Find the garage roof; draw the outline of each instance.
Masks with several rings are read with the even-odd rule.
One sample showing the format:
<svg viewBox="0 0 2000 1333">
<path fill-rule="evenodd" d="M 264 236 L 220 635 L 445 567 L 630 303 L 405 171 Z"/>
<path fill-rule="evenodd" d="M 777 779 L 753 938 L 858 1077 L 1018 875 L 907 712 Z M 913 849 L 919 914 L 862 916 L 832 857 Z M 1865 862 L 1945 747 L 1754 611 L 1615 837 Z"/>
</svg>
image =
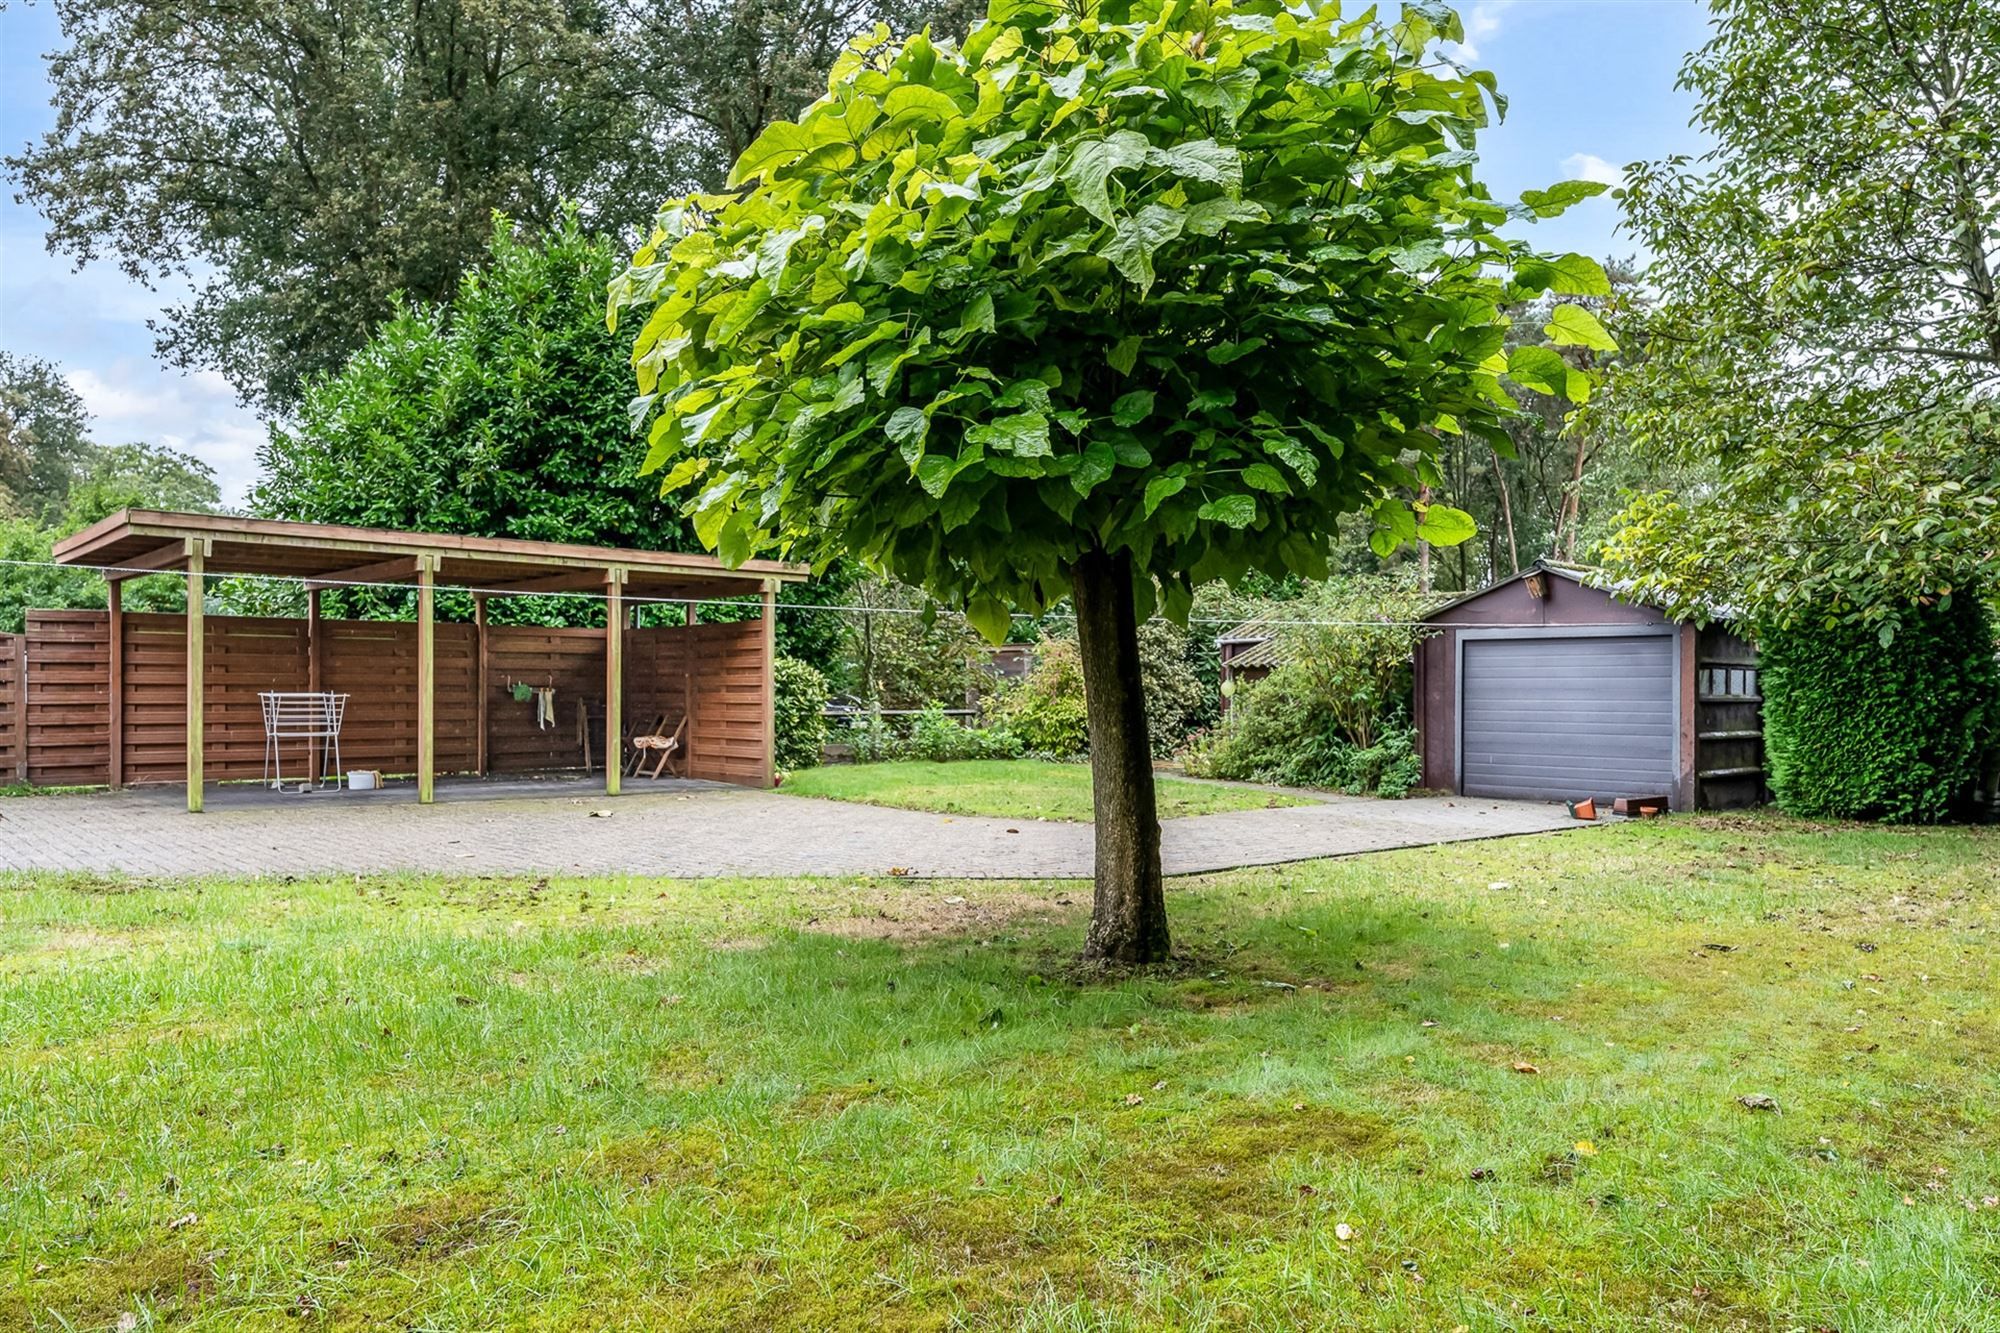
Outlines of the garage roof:
<svg viewBox="0 0 2000 1333">
<path fill-rule="evenodd" d="M 191 551 L 202 549 L 206 574 L 276 576 L 329 586 L 415 582 L 420 561 L 431 563 L 436 583 L 498 593 L 546 593 L 601 589 L 615 571 L 622 571 L 626 596 L 696 599 L 758 593 L 777 583 L 802 581 L 809 571 L 801 565 L 754 559 L 732 569 L 709 555 L 598 547 L 545 541 L 418 532 L 228 516 L 129 509 L 113 515 L 56 544 L 53 557 L 59 565 L 102 569 L 112 580 L 186 568 Z"/>
</svg>

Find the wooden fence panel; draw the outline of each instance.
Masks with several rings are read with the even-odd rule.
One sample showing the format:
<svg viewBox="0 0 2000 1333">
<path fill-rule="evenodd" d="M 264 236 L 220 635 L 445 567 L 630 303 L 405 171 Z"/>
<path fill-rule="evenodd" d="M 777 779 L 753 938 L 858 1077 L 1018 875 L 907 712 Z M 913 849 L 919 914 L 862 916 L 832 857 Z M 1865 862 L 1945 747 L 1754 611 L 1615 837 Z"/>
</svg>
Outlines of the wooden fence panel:
<svg viewBox="0 0 2000 1333">
<path fill-rule="evenodd" d="M 27 614 L 24 724 L 30 782 L 45 786 L 104 784 L 109 780 L 108 655 L 108 617 L 106 612 L 30 610 Z"/>
<path fill-rule="evenodd" d="M 766 684 L 770 667 L 759 622 L 728 625 L 668 626 L 626 632 L 626 722 L 635 728 L 663 715 L 671 728 L 692 696 L 688 762 L 692 776 L 762 786 L 769 782 Z M 25 754 L 27 779 L 43 785 L 94 785 L 109 780 L 109 624 L 102 611 L 34 611 L 24 636 L 0 636 L 0 782 L 15 779 Z M 580 768 L 579 712 L 604 705 L 604 644 L 601 630 L 488 626 L 488 768 L 497 774 Z M 205 773 L 212 782 L 259 778 L 265 770 L 260 691 L 307 689 L 310 647 L 306 623 L 299 620 L 212 616 L 206 618 Z M 416 745 L 416 625 L 407 622 L 320 621 L 321 688 L 350 695 L 341 746 L 342 765 L 404 775 L 414 770 Z M 130 784 L 178 782 L 185 778 L 185 619 L 177 615 L 127 613 L 124 618 L 126 779 Z M 470 624 L 436 625 L 437 772 L 472 772 L 477 765 L 477 636 Z M 556 689 L 556 725 L 538 728 L 532 702 L 516 702 L 508 688 L 514 681 Z M 304 774 L 302 748 L 287 755 L 287 776 Z M 591 731 L 591 754 L 601 764 L 601 735 Z"/>
<path fill-rule="evenodd" d="M 0 786 L 24 778 L 25 751 L 20 670 L 23 637 L 11 635 L 0 635 Z"/>
<path fill-rule="evenodd" d="M 602 709 L 605 701 L 605 648 L 603 632 L 597 629 L 488 625 L 488 770 L 497 773 L 527 773 L 581 768 L 584 757 L 578 718 L 580 708 Z M 538 726 L 534 700 L 516 701 L 510 688 L 516 681 L 535 688 L 553 688 L 556 716 L 552 726 Z M 601 761 L 602 736 L 591 736 L 592 756 Z"/>
<path fill-rule="evenodd" d="M 388 774 L 408 774 L 416 768 L 417 710 L 417 625 L 409 622 L 367 621 L 322 621 L 321 626 L 323 689 L 350 695 L 341 740 L 341 761 L 348 769 L 376 769 Z M 471 625 L 440 622 L 434 626 L 436 772 L 443 774 L 473 771 L 476 767 L 476 632 Z"/>
<path fill-rule="evenodd" d="M 770 667 L 760 621 L 665 627 L 633 631 L 628 637 L 628 715 L 663 713 L 678 720 L 685 689 L 692 702 L 687 755 L 689 776 L 754 786 L 768 786 L 771 762 L 766 716 Z"/>
</svg>

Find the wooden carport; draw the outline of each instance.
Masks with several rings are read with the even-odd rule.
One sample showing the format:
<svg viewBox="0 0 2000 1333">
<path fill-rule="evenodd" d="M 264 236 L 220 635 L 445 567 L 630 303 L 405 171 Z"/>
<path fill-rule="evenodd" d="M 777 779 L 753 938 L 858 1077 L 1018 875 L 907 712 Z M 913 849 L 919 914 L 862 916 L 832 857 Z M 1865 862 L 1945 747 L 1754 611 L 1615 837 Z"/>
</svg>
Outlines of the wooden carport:
<svg viewBox="0 0 2000 1333">
<path fill-rule="evenodd" d="M 184 634 L 187 797 L 190 811 L 202 810 L 206 695 L 215 687 L 205 672 L 205 652 L 211 637 L 202 601 L 209 576 L 262 576 L 302 581 L 308 590 L 302 689 L 322 688 L 320 590 L 340 586 L 413 585 L 417 593 L 414 769 L 419 802 L 430 803 L 437 769 L 437 640 L 435 588 L 463 588 L 473 595 L 477 663 L 476 768 L 487 770 L 487 597 L 558 593 L 601 595 L 605 603 L 603 733 L 606 791 L 617 794 L 623 748 L 628 606 L 649 602 L 686 603 L 686 631 L 721 631 L 759 650 L 741 659 L 760 666 L 760 717 L 764 732 L 762 784 L 768 785 L 775 590 L 806 575 L 804 568 L 756 560 L 732 569 L 705 555 L 617 549 L 528 540 L 421 533 L 225 516 L 127 510 L 58 543 L 54 559 L 61 565 L 100 570 L 110 583 L 104 642 L 105 773 L 114 788 L 125 783 L 128 724 L 125 656 L 132 641 L 121 597 L 123 581 L 151 574 L 178 573 L 188 587 Z M 694 605 L 702 600 L 759 597 L 762 619 L 737 625 L 696 626 Z M 19 717 L 33 719 L 37 676 L 26 664 L 33 632 L 23 642 Z M 688 673 L 719 649 L 689 637 L 678 646 L 676 659 Z"/>
</svg>

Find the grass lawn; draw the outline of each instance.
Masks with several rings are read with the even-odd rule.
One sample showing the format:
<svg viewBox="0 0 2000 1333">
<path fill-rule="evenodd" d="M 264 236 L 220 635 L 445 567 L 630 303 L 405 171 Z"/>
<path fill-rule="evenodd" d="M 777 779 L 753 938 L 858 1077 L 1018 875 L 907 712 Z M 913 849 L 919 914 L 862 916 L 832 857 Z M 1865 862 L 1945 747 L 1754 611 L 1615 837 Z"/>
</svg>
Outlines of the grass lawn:
<svg viewBox="0 0 2000 1333">
<path fill-rule="evenodd" d="M 2000 1328 L 2000 837 L 1980 831 L 1835 830 L 1736 818 L 1667 821 L 1176 881 L 1170 899 L 1185 964 L 1173 973 L 1094 981 L 1069 970 L 1089 901 L 1083 886 L 921 882 L 332 879 L 144 886 L 65 877 L 0 880 L 0 1328 L 269 1328 L 1717 1329 L 1967 1330 Z"/>
<path fill-rule="evenodd" d="M 938 813 L 1088 822 L 1093 819 L 1089 765 L 1013 759 L 1009 761 L 909 762 L 827 765 L 787 775 L 782 792 Z M 1161 818 L 1210 814 L 1227 811 L 1308 804 L 1301 798 L 1250 788 L 1211 785 L 1160 776 L 1156 784 Z"/>
</svg>

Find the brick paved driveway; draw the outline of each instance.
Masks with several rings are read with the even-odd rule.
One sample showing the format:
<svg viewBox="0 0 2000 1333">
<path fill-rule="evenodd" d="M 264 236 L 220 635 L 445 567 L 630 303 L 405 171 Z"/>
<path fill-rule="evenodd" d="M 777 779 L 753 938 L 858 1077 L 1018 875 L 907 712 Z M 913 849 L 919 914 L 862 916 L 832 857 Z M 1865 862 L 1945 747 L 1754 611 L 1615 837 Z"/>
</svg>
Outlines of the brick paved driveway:
<svg viewBox="0 0 2000 1333">
<path fill-rule="evenodd" d="M 1091 829 L 1083 825 L 929 814 L 690 782 L 608 798 L 578 783 L 440 791 L 440 804 L 420 808 L 404 793 L 290 796 L 231 789 L 212 792 L 205 815 L 186 815 L 177 789 L 0 799 L 0 869 L 113 871 L 168 876 L 407 870 L 450 873 L 632 873 L 669 876 L 883 874 L 894 868 L 925 877 L 1086 878 L 1091 872 Z M 1307 806 L 1230 812 L 1165 822 L 1165 868 L 1179 874 L 1571 827 L 1562 806 L 1453 797 L 1386 801 L 1333 797 Z"/>
</svg>

